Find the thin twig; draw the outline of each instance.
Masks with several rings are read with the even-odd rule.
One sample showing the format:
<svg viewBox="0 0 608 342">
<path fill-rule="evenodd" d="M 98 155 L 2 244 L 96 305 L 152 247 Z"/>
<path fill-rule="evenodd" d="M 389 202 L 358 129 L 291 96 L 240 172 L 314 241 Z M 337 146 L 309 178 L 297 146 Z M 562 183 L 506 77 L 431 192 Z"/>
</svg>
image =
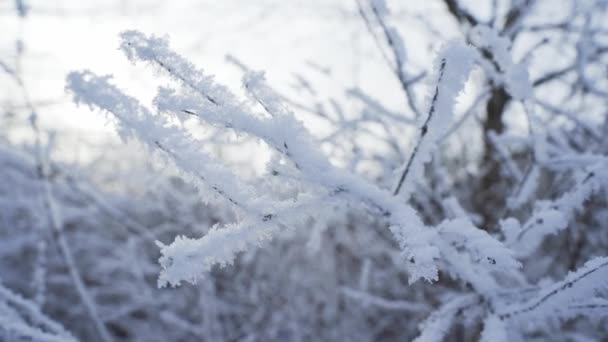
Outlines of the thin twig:
<svg viewBox="0 0 608 342">
<path fill-rule="evenodd" d="M 428 132 L 428 126 L 435 112 L 435 108 L 439 93 L 439 87 L 441 83 L 444 73 L 446 60 L 442 58 L 439 74 L 438 80 L 431 103 L 429 113 L 424 123 L 420 128 L 420 135 L 417 143 L 400 178 L 393 192 L 394 197 L 398 194 L 410 170 L 412 164 L 417 155 L 417 153 L 422 142 Z"/>
</svg>

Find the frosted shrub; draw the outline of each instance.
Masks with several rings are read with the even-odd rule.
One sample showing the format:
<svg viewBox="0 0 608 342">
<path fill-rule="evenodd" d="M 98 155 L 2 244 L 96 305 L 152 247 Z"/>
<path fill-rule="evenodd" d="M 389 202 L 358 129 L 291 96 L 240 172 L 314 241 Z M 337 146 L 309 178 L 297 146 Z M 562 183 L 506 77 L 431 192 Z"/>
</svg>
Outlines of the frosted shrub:
<svg viewBox="0 0 608 342">
<path fill-rule="evenodd" d="M 605 79 L 608 23 L 606 2 L 569 0 L 556 10 L 555 1 L 532 0 L 487 2 L 446 0 L 432 2 L 433 16 L 394 14 L 384 0 L 355 0 L 356 14 L 395 79 L 395 92 L 402 96 L 404 108 L 392 109 L 362 87 L 344 89 L 350 110 L 340 101 L 293 99 L 268 83 L 264 72 L 254 71 L 232 55 L 228 60 L 243 71 L 241 97 L 172 48 L 168 38 L 128 30 L 120 35 L 120 50 L 132 63 L 143 64 L 158 75 L 159 85 L 152 103 L 143 103 L 107 76 L 84 70 L 68 74 L 66 89 L 76 103 L 106 114 L 125 146 L 143 151 L 141 159 L 108 146 L 106 157 L 92 164 L 68 165 L 53 160 L 54 138 L 36 126 L 40 112 L 31 101 L 17 69 L 0 60 L 0 69 L 20 89 L 35 143 L 18 147 L 0 135 L 0 257 L 0 339 L 55 341 L 89 340 L 204 341 L 370 341 L 374 340 L 459 341 L 571 341 L 604 340 L 608 337 L 608 157 L 608 83 Z M 269 154 L 261 174 L 248 174 L 213 149 L 229 145 L 234 136 L 262 147 Z M 428 29 L 429 66 L 419 67 L 413 58 L 423 47 L 399 20 Z M 328 124 L 328 134 L 304 126 L 303 111 Z M 18 16 L 25 16 L 29 7 L 17 0 Z M 201 138 L 199 127 L 216 134 Z"/>
<path fill-rule="evenodd" d="M 414 101 L 405 67 L 407 60 L 403 39 L 388 22 L 388 11 L 382 1 L 373 1 L 368 6 L 358 5 L 369 26 L 378 24 L 394 54 L 395 71 L 418 122 L 413 147 L 400 171 L 396 186 L 392 189 L 373 183 L 350 170 L 334 166 L 319 148 L 318 138 L 305 129 L 285 102 L 266 84 L 263 73 L 247 72 L 243 79 L 244 89 L 263 111 L 256 110 L 170 48 L 168 40 L 130 30 L 121 34 L 121 49 L 131 61 L 145 63 L 169 77 L 172 83 L 160 87 L 150 109 L 113 84 L 110 76 L 100 76 L 88 71 L 74 72 L 68 76 L 68 87 L 77 102 L 113 114 L 118 132 L 123 139 L 137 141 L 151 154 L 157 155 L 180 171 L 182 177 L 196 186 L 204 199 L 231 207 L 239 218 L 234 223 L 214 226 L 202 237 L 177 236 L 171 244 L 157 243 L 161 250 L 159 286 L 178 286 L 184 281 L 196 284 L 216 266 L 232 265 L 239 253 L 263 246 L 287 231 L 308 229 L 312 220 L 318 226 L 328 226 L 337 213 L 362 210 L 377 221 L 370 229 L 389 230 L 400 249 L 399 267 L 405 267 L 410 284 L 422 278 L 432 286 L 443 278 L 457 281 L 440 299 L 441 303 L 421 326 L 420 341 L 440 340 L 449 334 L 454 324 L 482 325 L 480 339 L 490 341 L 509 340 L 535 333 L 551 335 L 553 324 L 582 316 L 595 320 L 607 313 L 605 292 L 608 278 L 608 258 L 592 251 L 588 262 L 559 280 L 540 279 L 526 267 L 535 264 L 533 254 L 544 252 L 544 245 L 563 230 L 578 229 L 575 218 L 595 196 L 603 193 L 607 181 L 606 158 L 599 152 L 586 152 L 584 161 L 574 155 L 568 159 L 565 148 L 552 142 L 553 127 L 541 130 L 538 100 L 525 63 L 514 63 L 510 50 L 510 35 L 478 23 L 469 32 L 471 45 L 456 41 L 448 42 L 437 54 L 428 98 L 419 110 Z M 524 106 L 532 134 L 521 141 L 534 157 L 524 174 L 520 169 L 523 162 L 505 146 L 506 133 L 488 130 L 484 133 L 500 159 L 490 162 L 500 169 L 493 177 L 505 177 L 518 188 L 512 193 L 492 193 L 503 198 L 506 207 L 501 216 L 479 217 L 461 193 L 449 188 L 432 194 L 443 212 L 431 220 L 438 224 L 426 225 L 423 214 L 408 204 L 410 199 L 421 201 L 420 189 L 435 190 L 425 185 L 424 168 L 442 167 L 438 150 L 442 141 L 453 133 L 455 104 L 474 67 L 484 72 L 488 84 L 481 94 L 493 93 Z M 234 174 L 222 161 L 205 153 L 200 144 L 185 127 L 172 120 L 172 116 L 236 132 L 263 142 L 273 154 L 262 177 L 248 181 Z M 569 179 L 568 186 L 560 186 L 551 199 L 540 188 L 541 177 L 546 183 Z M 347 293 L 365 302 L 365 292 L 346 289 Z M 464 181 L 474 186 L 482 180 L 470 178 Z M 278 192 L 267 192 L 270 183 Z"/>
</svg>

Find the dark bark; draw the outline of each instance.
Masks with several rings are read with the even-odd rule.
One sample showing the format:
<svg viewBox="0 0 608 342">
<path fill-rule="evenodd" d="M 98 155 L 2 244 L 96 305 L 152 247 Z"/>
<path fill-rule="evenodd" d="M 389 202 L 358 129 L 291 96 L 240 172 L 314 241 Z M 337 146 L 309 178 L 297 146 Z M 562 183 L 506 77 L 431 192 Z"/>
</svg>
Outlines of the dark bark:
<svg viewBox="0 0 608 342">
<path fill-rule="evenodd" d="M 481 161 L 480 170 L 482 174 L 476 190 L 476 195 L 474 198 L 476 211 L 482 216 L 483 220 L 482 227 L 489 231 L 496 224 L 498 219 L 497 214 L 506 205 L 504 196 L 498 195 L 504 193 L 502 188 L 506 187 L 505 180 L 501 175 L 500 161 L 498 160 L 496 148 L 489 138 L 489 133 L 494 132 L 500 135 L 504 130 L 503 115 L 508 104 L 511 98 L 504 88 L 500 87 L 494 89 L 490 98 L 486 106 L 486 119 L 483 125 L 484 151 Z"/>
</svg>

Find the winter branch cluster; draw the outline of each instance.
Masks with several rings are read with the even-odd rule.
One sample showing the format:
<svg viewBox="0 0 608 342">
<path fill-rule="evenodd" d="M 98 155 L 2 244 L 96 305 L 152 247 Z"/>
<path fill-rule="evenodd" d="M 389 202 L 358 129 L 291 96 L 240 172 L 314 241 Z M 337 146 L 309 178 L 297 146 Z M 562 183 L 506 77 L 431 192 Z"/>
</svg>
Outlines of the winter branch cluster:
<svg viewBox="0 0 608 342">
<path fill-rule="evenodd" d="M 263 72 L 253 71 L 232 56 L 229 60 L 243 70 L 241 98 L 170 47 L 168 39 L 129 30 L 120 34 L 120 49 L 131 62 L 148 65 L 163 83 L 148 106 L 113 83 L 112 77 L 84 70 L 68 74 L 66 89 L 77 103 L 105 113 L 124 142 L 141 147 L 154 164 L 107 171 L 115 180 L 94 179 L 84 167 L 74 167 L 51 161 L 52 142 L 36 127 L 36 108 L 28 106 L 37 144 L 23 148 L 1 143 L 2 256 L 19 265 L 20 274 L 0 273 L 0 331 L 5 337 L 52 341 L 95 338 L 104 341 L 141 338 L 145 340 L 398 340 L 436 341 L 601 340 L 608 337 L 608 139 L 608 1 L 563 1 L 565 16 L 554 18 L 545 14 L 556 2 L 539 0 L 493 1 L 487 18 L 457 0 L 437 1 L 462 37 L 442 41 L 431 70 L 422 70 L 410 63 L 408 36 L 383 0 L 357 0 L 357 14 L 394 75 L 406 107 L 397 113 L 360 88 L 348 89 L 349 98 L 361 107 L 360 113 L 344 113 L 339 103 L 305 103 L 286 97 L 268 83 Z M 255 144 L 271 154 L 260 174 L 247 175 L 214 148 L 233 143 Z M 326 123 L 334 131 L 324 137 L 302 122 L 301 111 Z M 130 189 L 140 183 L 146 191 L 139 201 L 131 201 Z M 3 62 L 3 69 L 20 84 L 18 74 Z M 82 312 L 85 322 L 67 323 Z"/>
</svg>

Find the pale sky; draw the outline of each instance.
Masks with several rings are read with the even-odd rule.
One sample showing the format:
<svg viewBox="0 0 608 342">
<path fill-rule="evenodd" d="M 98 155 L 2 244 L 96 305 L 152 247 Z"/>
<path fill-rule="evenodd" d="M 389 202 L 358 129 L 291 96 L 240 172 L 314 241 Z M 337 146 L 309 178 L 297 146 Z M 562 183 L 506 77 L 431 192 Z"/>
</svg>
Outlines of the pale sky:
<svg viewBox="0 0 608 342">
<path fill-rule="evenodd" d="M 346 89 L 357 86 L 380 99 L 382 103 L 397 111 L 405 107 L 403 94 L 359 16 L 354 0 L 270 0 L 256 1 L 240 0 L 206 1 L 183 0 L 175 1 L 140 0 L 66 0 L 58 1 L 32 0 L 27 2 L 31 9 L 25 20 L 18 20 L 13 1 L 3 0 L 0 4 L 0 58 L 10 65 L 14 60 L 17 37 L 22 37 L 25 46 L 22 71 L 27 88 L 35 100 L 52 101 L 53 105 L 38 108 L 42 126 L 60 131 L 63 136 L 73 136 L 78 146 L 80 141 L 97 141 L 112 135 L 103 114 L 73 105 L 64 90 L 65 75 L 72 70 L 89 69 L 98 74 L 112 74 L 118 86 L 148 104 L 157 86 L 163 84 L 149 67 L 130 64 L 118 49 L 118 35 L 122 30 L 136 29 L 148 34 L 168 35 L 175 49 L 234 90 L 239 91 L 241 72 L 224 59 L 229 53 L 256 70 L 264 70 L 271 85 L 304 104 L 312 99 L 325 100 L 331 97 L 342 100 Z M 434 3 L 407 2 L 407 10 L 399 10 L 399 1 L 392 3 L 394 22 L 404 36 L 409 62 L 416 66 L 429 66 L 433 59 L 435 50 L 448 36 L 429 41 L 425 26 L 435 12 L 446 13 Z M 6 75 L 0 75 L 0 84 L 9 91 L 0 95 L 0 101 L 18 98 Z M 315 94 L 296 89 L 299 75 L 307 77 L 315 88 Z M 341 101 L 346 111 L 357 110 L 357 101 Z M 399 18 L 408 17 L 408 26 L 399 25 Z M 306 122 L 313 129 L 317 128 L 314 122 Z M 318 69 L 331 71 L 326 75 Z"/>
</svg>

